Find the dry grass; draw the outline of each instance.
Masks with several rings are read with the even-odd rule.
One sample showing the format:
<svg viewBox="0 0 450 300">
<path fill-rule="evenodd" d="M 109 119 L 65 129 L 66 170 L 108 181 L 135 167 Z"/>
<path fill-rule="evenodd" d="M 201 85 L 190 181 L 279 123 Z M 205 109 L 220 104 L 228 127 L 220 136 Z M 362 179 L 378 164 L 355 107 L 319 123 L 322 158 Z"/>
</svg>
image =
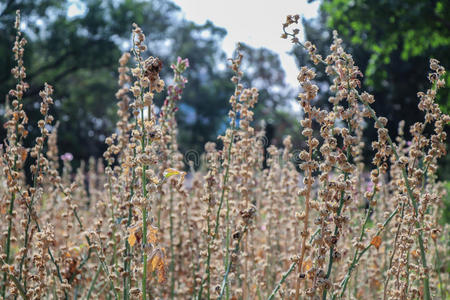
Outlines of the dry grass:
<svg viewBox="0 0 450 300">
<path fill-rule="evenodd" d="M 22 143 L 27 136 L 28 119 L 22 108 L 22 97 L 28 87 L 22 59 L 26 42 L 21 33 L 19 15 L 16 24 L 18 35 L 13 51 L 18 65 L 12 70 L 18 84 L 10 93 L 11 104 L 7 111 L 7 138 L 3 146 L 0 181 L 1 211 L 1 296 L 6 299 L 20 297 L 28 299 L 192 299 L 437 299 L 446 297 L 448 277 L 446 273 L 448 228 L 438 223 L 444 190 L 436 179 L 437 159 L 446 155 L 444 126 L 450 122 L 449 116 L 442 114 L 434 100 L 438 89 L 444 86 L 444 69 L 437 60 L 430 59 L 430 90 L 418 93 L 418 109 L 424 113 L 425 120 L 410 127 L 413 139 L 407 142 L 403 137 L 404 124 L 400 124 L 398 137 L 394 142 L 385 128 L 388 119 L 376 115 L 370 105 L 376 100 L 361 89 L 359 79 L 362 75 L 351 56 L 344 51 L 336 33 L 328 55 L 324 59 L 310 42 L 300 44 L 295 27 L 299 16 L 287 16 L 283 36 L 304 47 L 315 64 L 325 64 L 327 73 L 333 81 L 330 100 L 333 110 L 327 111 L 313 106 L 319 89 L 314 83 L 315 71 L 303 66 L 298 77 L 302 90 L 297 99 L 304 113 L 300 122 L 307 147 L 296 152 L 287 136 L 283 148 L 268 147 L 268 168 L 264 169 L 263 133 L 252 128 L 253 112 L 258 96 L 257 89 L 242 87 L 241 54 L 231 61 L 235 91 L 230 98 L 229 127 L 221 138 L 224 147 L 219 150 L 214 143 L 206 143 L 202 167 L 197 171 L 185 164 L 177 145 L 176 108 L 187 80 L 183 75 L 189 65 L 187 60 L 180 59 L 172 65 L 174 78 L 160 114 L 154 114 L 153 97 L 166 87 L 160 78 L 161 62 L 155 57 L 146 57 L 145 35 L 136 24 L 133 31 L 134 49 L 120 57 L 117 132 L 106 139 L 108 147 L 103 159 L 89 161 L 86 173 L 84 164 L 74 173 L 70 166 L 71 154 L 58 155 L 57 126 L 49 113 L 53 88 L 47 84 L 41 94 L 42 119 L 37 124 L 41 132 L 32 149 L 25 148 Z M 379 138 L 371 143 L 374 153 L 371 165 L 365 165 L 362 157 L 364 125 L 371 124 L 367 119 L 373 119 Z M 24 165 L 31 163 L 32 184 L 26 184 Z M 299 174 L 295 163 L 297 155 L 301 161 Z M 426 126 L 433 129 L 431 135 L 424 135 Z"/>
</svg>

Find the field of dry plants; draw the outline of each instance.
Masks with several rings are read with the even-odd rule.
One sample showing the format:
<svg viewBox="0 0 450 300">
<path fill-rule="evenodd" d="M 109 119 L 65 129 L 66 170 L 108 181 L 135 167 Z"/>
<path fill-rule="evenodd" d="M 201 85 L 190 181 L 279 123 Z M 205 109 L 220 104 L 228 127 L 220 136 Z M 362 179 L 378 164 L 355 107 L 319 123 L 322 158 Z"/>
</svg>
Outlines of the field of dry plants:
<svg viewBox="0 0 450 300">
<path fill-rule="evenodd" d="M 448 255 L 448 228 L 439 224 L 444 188 L 436 179 L 437 159 L 446 155 L 444 127 L 450 120 L 434 101 L 437 90 L 445 85 L 443 78 L 445 70 L 436 59 L 430 59 L 430 88 L 417 94 L 418 113 L 423 112 L 424 120 L 407 128 L 400 123 L 395 141 L 385 127 L 388 120 L 370 108 L 375 98 L 360 88 L 361 73 L 336 33 L 328 55 L 321 56 L 313 44 L 299 41 L 298 16 L 287 16 L 281 37 L 304 47 L 314 64 L 324 64 L 333 83 L 329 88 L 333 95 L 329 99 L 332 109 L 328 111 L 314 106 L 319 87 L 314 84 L 315 70 L 301 67 L 298 78 L 302 91 L 297 97 L 304 115 L 300 121 L 306 149 L 294 149 L 289 136 L 285 138 L 282 149 L 268 147 L 267 168 L 263 168 L 263 133 L 252 128 L 253 109 L 258 99 L 258 90 L 241 85 L 243 56 L 238 53 L 230 62 L 236 91 L 230 97 L 229 126 L 221 140 L 223 148 L 207 142 L 201 167 L 186 166 L 177 145 L 177 127 L 175 116 L 187 80 L 183 74 L 189 67 L 189 60 L 179 58 L 171 67 L 175 76 L 168 87 L 159 76 L 163 64 L 158 58 L 147 55 L 144 33 L 137 25 L 133 26 L 133 48 L 119 59 L 118 120 L 116 132 L 105 140 L 108 147 L 103 159 L 91 160 L 74 171 L 71 167 L 72 154 L 57 153 L 58 124 L 48 112 L 52 103 L 52 87 L 49 83 L 40 91 L 42 120 L 28 120 L 21 101 L 28 87 L 23 57 L 27 42 L 20 30 L 20 16 L 18 12 L 16 22 L 17 36 L 13 51 L 17 65 L 12 71 L 18 83 L 9 93 L 6 128 L 0 164 L 1 258 L 0 296 L 5 299 L 364 299 L 446 299 L 449 276 L 445 271 Z M 371 164 L 363 164 L 363 128 L 373 119 L 379 138 L 371 143 L 374 153 Z M 41 134 L 30 149 L 24 146 L 30 125 L 39 127 Z M 155 115 L 153 97 L 166 89 L 167 97 L 159 113 Z M 410 130 L 413 139 L 402 139 L 404 130 Z M 293 154 L 301 159 L 298 172 Z M 31 178 L 27 184 L 25 165 Z"/>
</svg>

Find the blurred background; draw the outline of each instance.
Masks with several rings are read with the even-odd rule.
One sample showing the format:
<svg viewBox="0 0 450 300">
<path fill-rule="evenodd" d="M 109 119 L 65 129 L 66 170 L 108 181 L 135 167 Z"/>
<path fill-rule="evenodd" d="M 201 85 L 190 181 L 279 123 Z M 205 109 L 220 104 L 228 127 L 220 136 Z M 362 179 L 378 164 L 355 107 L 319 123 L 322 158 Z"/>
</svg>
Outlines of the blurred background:
<svg viewBox="0 0 450 300">
<path fill-rule="evenodd" d="M 281 25 L 287 14 L 300 14 L 302 18 L 302 39 L 314 41 L 322 55 L 328 53 L 332 30 L 336 28 L 343 39 L 346 49 L 350 52 L 365 75 L 363 82 L 364 88 L 376 96 L 375 111 L 389 119 L 388 127 L 394 137 L 400 120 L 405 120 L 407 127 L 424 117 L 417 109 L 417 91 L 425 91 L 429 86 L 427 75 L 430 56 L 439 60 L 450 69 L 450 1 L 378 0 L 336 0 L 308 1 L 292 0 L 278 1 L 148 0 L 0 0 L 0 95 L 5 96 L 15 84 L 10 71 L 14 64 L 11 50 L 15 35 L 14 27 L 15 10 L 21 9 L 23 30 L 27 39 L 25 61 L 30 87 L 24 101 L 32 126 L 39 118 L 39 91 L 46 81 L 55 87 L 55 106 L 52 113 L 60 122 L 58 143 L 61 154 L 69 151 L 74 157 L 74 166 L 91 157 L 100 157 L 105 149 L 104 139 L 114 131 L 116 118 L 117 62 L 122 52 L 130 50 L 132 22 L 138 23 L 147 35 L 150 55 L 162 57 L 165 67 L 163 73 L 167 85 L 171 82 L 170 64 L 179 56 L 189 58 L 191 66 L 186 73 L 189 82 L 185 91 L 178 115 L 180 133 L 179 142 L 182 153 L 196 151 L 201 154 L 205 141 L 216 141 L 216 137 L 224 132 L 227 122 L 228 100 L 233 91 L 227 59 L 232 56 L 237 42 L 242 42 L 241 50 L 244 54 L 245 86 L 256 86 L 260 91 L 260 98 L 255 115 L 255 128 L 266 128 L 266 136 L 270 144 L 280 145 L 284 136 L 291 134 L 297 148 L 302 146 L 298 121 L 302 116 L 295 99 L 299 90 L 296 81 L 298 67 L 310 64 L 304 52 L 281 38 Z M 316 104 L 326 107 L 328 80 L 319 66 L 317 80 L 322 91 Z M 450 91 L 448 87 L 440 92 L 438 99 L 442 109 L 448 113 L 450 109 Z M 443 160 L 440 176 L 444 179 L 450 178 L 450 163 Z M 376 138 L 376 133 L 368 123 L 365 136 L 368 140 Z M 34 131 L 30 128 L 32 137 L 28 138 L 28 144 L 32 142 Z M 5 133 L 2 127 L 0 135 L 3 141 Z M 4 114 L 3 100 L 0 115 Z M 160 95 L 159 104 L 165 95 Z"/>
</svg>

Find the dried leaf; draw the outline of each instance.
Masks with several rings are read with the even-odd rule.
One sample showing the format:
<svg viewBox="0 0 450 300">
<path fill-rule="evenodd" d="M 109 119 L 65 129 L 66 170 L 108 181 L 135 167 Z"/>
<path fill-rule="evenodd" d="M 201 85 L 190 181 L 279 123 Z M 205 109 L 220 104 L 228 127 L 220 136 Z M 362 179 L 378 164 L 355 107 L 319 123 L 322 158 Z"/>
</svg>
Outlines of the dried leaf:
<svg viewBox="0 0 450 300">
<path fill-rule="evenodd" d="M 167 178 L 168 178 L 175 175 L 181 175 L 183 178 L 185 174 L 186 173 L 172 168 L 169 168 L 164 171 L 164 177 Z"/>
<path fill-rule="evenodd" d="M 376 236 L 374 237 L 373 238 L 371 242 L 371 245 L 375 246 L 378 250 L 382 242 L 382 240 L 380 236 Z"/>
<path fill-rule="evenodd" d="M 156 248 L 153 252 L 152 256 L 151 257 L 147 262 L 147 267 L 150 271 L 151 272 L 156 272 L 157 274 L 158 283 L 162 283 L 165 282 L 166 278 L 166 266 L 164 248 Z"/>
<path fill-rule="evenodd" d="M 150 269 L 151 272 L 156 271 L 158 265 L 160 260 L 160 258 L 157 254 L 153 256 L 151 260 Z"/>
<path fill-rule="evenodd" d="M 155 245 L 158 243 L 158 235 L 157 237 L 158 232 L 158 228 L 153 226 L 154 225 L 150 225 L 148 228 L 147 238 L 147 242 L 152 244 Z"/>
<path fill-rule="evenodd" d="M 129 243 L 132 248 L 136 242 L 136 240 L 137 240 L 133 230 L 128 237 L 128 243 Z"/>
<path fill-rule="evenodd" d="M 411 251 L 411 255 L 415 258 L 419 258 L 420 254 L 418 250 L 419 249 L 416 249 Z"/>
<path fill-rule="evenodd" d="M 307 260 L 303 262 L 303 266 L 302 270 L 305 272 L 306 272 L 311 269 L 311 268 L 313 265 L 311 261 L 312 260 Z"/>
<path fill-rule="evenodd" d="M 28 155 L 28 151 L 24 148 L 20 148 L 19 150 L 22 162 L 23 164 L 26 160 Z"/>
</svg>

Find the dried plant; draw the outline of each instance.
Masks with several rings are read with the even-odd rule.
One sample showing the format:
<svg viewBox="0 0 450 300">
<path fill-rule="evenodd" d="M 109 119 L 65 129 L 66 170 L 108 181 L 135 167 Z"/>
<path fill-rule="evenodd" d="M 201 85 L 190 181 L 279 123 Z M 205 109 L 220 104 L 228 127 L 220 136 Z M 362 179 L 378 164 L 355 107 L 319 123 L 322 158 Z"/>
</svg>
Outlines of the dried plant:
<svg viewBox="0 0 450 300">
<path fill-rule="evenodd" d="M 332 80 L 329 110 L 315 106 L 319 90 L 314 69 L 302 67 L 297 78 L 303 91 L 297 97 L 303 114 L 300 123 L 305 142 L 304 149 L 294 149 L 290 136 L 284 139 L 282 149 L 265 144 L 264 131 L 253 128 L 253 111 L 258 99 L 258 89 L 243 86 L 241 64 L 244 57 L 237 51 L 230 64 L 235 91 L 230 97 L 229 125 L 221 139 L 222 148 L 211 142 L 206 144 L 201 167 L 195 170 L 178 148 L 176 114 L 187 80 L 189 60 L 180 58 L 171 65 L 174 76 L 163 105 L 158 109 L 152 100 L 166 88 L 160 74 L 164 64 L 159 58 L 148 55 L 144 34 L 139 26 L 133 24 L 133 47 L 119 59 L 118 119 L 116 132 L 106 139 L 107 148 L 102 159 L 91 159 L 72 171 L 71 152 L 58 156 L 57 125 L 50 114 L 53 90 L 48 83 L 40 93 L 42 119 L 36 123 L 40 133 L 31 148 L 24 147 L 29 122 L 21 100 L 28 87 L 23 59 L 26 42 L 20 30 L 20 16 L 18 12 L 16 23 L 17 35 L 13 50 L 17 65 L 12 71 L 17 83 L 9 94 L 11 105 L 6 108 L 6 135 L 1 154 L 0 197 L 1 223 L 1 294 L 3 299 L 78 299 L 342 299 L 445 299 L 447 295 L 448 227 L 439 223 L 444 187 L 437 179 L 438 159 L 446 155 L 444 127 L 449 123 L 450 117 L 442 113 L 435 101 L 438 90 L 444 86 L 445 70 L 435 58 L 430 60 L 430 90 L 418 93 L 418 108 L 424 115 L 424 121 L 413 124 L 409 129 L 413 139 L 406 141 L 404 123 L 400 123 L 397 138 L 392 140 L 386 126 L 388 119 L 377 115 L 370 105 L 376 100 L 360 86 L 362 74 L 336 32 L 328 55 L 324 59 L 311 42 L 299 42 L 298 16 L 288 16 L 283 26 L 283 37 L 305 48 L 314 64 L 323 64 L 327 74 Z M 378 137 L 371 145 L 373 150 L 372 163 L 365 165 L 363 130 L 371 124 L 377 129 Z M 26 182 L 26 165 L 32 182 Z"/>
</svg>

